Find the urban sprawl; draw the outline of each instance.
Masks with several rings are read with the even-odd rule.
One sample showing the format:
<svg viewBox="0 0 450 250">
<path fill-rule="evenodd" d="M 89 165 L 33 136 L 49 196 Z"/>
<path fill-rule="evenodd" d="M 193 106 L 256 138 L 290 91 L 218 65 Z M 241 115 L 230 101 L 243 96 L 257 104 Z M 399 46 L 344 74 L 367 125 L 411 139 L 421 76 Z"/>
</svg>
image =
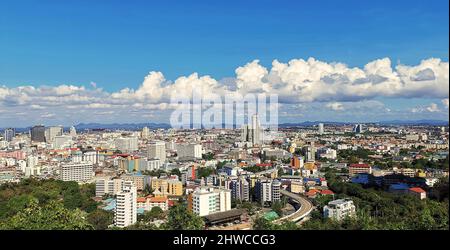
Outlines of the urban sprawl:
<svg viewBox="0 0 450 250">
<path fill-rule="evenodd" d="M 145 127 L 132 131 L 105 129 L 85 129 L 78 131 L 73 127 L 35 125 L 28 131 L 19 133 L 13 128 L 4 128 L 0 145 L 0 228 L 5 229 L 206 229 L 210 230 L 285 229 L 448 229 L 448 177 L 449 157 L 448 126 L 417 125 L 337 124 L 320 123 L 309 126 L 283 127 L 273 131 L 262 128 L 255 114 L 249 124 L 237 129 L 150 129 Z M 45 212 L 57 209 L 68 217 L 63 220 Z M 41 225 L 30 217 L 34 212 L 40 219 L 49 221 Z"/>
</svg>

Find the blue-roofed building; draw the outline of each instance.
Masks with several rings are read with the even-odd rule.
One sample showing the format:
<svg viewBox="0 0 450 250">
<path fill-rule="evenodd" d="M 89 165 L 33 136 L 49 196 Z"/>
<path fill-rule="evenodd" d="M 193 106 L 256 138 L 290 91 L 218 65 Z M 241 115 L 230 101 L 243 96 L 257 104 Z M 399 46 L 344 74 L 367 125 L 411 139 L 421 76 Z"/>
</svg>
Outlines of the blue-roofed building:
<svg viewBox="0 0 450 250">
<path fill-rule="evenodd" d="M 391 184 L 389 187 L 389 192 L 396 193 L 407 193 L 409 188 L 409 186 L 405 183 L 397 183 L 395 184 Z"/>
<path fill-rule="evenodd" d="M 369 175 L 367 174 L 357 174 L 357 175 L 351 178 L 351 182 L 354 183 L 365 185 L 369 184 Z"/>
</svg>

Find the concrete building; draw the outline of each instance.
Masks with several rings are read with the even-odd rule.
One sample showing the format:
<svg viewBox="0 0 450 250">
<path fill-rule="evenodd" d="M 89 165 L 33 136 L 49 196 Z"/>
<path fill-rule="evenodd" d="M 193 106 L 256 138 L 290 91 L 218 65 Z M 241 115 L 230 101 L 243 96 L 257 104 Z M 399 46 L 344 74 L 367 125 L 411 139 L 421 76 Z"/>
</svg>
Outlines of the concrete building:
<svg viewBox="0 0 450 250">
<path fill-rule="evenodd" d="M 133 183 L 126 183 L 123 188 L 122 191 L 117 194 L 114 222 L 115 226 L 123 228 L 131 225 L 137 222 L 137 192 L 136 187 L 131 184 Z"/>
<path fill-rule="evenodd" d="M 10 142 L 14 139 L 15 135 L 15 129 L 13 128 L 6 128 L 4 131 L 4 136 L 3 134 L 4 141 Z"/>
<path fill-rule="evenodd" d="M 177 144 L 176 146 L 177 154 L 179 159 L 185 158 L 194 159 L 201 159 L 202 157 L 202 146 L 203 145 L 190 143 L 191 144 Z"/>
<path fill-rule="evenodd" d="M 251 125 L 247 124 L 248 125 L 243 125 L 241 129 L 241 141 L 246 142 L 250 142 L 253 146 L 256 145 L 261 145 L 262 139 L 262 131 L 257 114 L 256 114 L 252 116 L 252 121 Z"/>
<path fill-rule="evenodd" d="M 324 132 L 324 124 L 323 123 L 319 123 L 318 126 L 318 131 L 319 135 L 322 135 Z"/>
<path fill-rule="evenodd" d="M 162 141 L 153 141 L 148 144 L 148 153 L 147 155 L 149 159 L 154 158 L 159 159 L 163 164 L 166 160 L 166 152 L 165 143 Z"/>
<path fill-rule="evenodd" d="M 249 201 L 250 199 L 250 189 L 248 181 L 247 181 L 243 178 L 241 177 L 237 179 L 231 181 L 231 193 L 232 197 L 234 200 L 245 201 Z"/>
<path fill-rule="evenodd" d="M 347 217 L 352 217 L 356 215 L 356 208 L 352 200 L 348 199 L 338 199 L 340 200 L 335 200 L 328 203 L 328 205 L 324 206 L 323 210 L 325 219 L 326 218 L 331 218 L 339 221 Z"/>
<path fill-rule="evenodd" d="M 93 164 L 89 162 L 82 162 L 78 163 L 62 163 L 60 166 L 60 176 L 61 180 L 66 181 L 70 181 L 85 182 L 90 180 L 93 178 L 94 174 L 93 168 Z"/>
<path fill-rule="evenodd" d="M 256 198 L 262 205 L 267 204 L 272 204 L 273 202 L 280 201 L 281 197 L 281 182 L 277 180 L 276 180 L 261 178 L 262 179 L 258 179 L 255 185 L 255 190 Z"/>
<path fill-rule="evenodd" d="M 66 147 L 70 147 L 72 142 L 72 136 L 66 135 L 59 135 L 54 137 L 53 146 L 54 149 L 62 149 Z"/>
<path fill-rule="evenodd" d="M 33 126 L 30 131 L 31 139 L 32 142 L 45 142 L 45 127 L 42 125 L 35 125 L 37 126 Z"/>
<path fill-rule="evenodd" d="M 223 212 L 231 210 L 231 190 L 222 188 L 212 187 L 200 187 L 195 190 L 192 194 L 192 204 L 188 205 L 188 206 L 192 207 L 192 211 L 196 214 L 200 216 L 204 216 L 215 213 L 219 212 Z"/>
<path fill-rule="evenodd" d="M 63 127 L 61 126 L 50 126 L 52 127 L 47 127 L 45 130 L 45 138 L 46 142 L 53 143 L 55 139 L 56 136 L 61 136 L 63 133 Z"/>
<path fill-rule="evenodd" d="M 119 150 L 124 153 L 129 153 L 138 150 L 138 138 L 136 137 L 123 137 L 115 139 L 114 144 L 115 144 L 115 148 Z"/>
<path fill-rule="evenodd" d="M 365 173 L 371 174 L 372 172 L 372 167 L 370 165 L 366 164 L 350 164 L 349 168 L 348 166 L 349 174 L 351 176 L 352 176 L 356 174 Z"/>
</svg>

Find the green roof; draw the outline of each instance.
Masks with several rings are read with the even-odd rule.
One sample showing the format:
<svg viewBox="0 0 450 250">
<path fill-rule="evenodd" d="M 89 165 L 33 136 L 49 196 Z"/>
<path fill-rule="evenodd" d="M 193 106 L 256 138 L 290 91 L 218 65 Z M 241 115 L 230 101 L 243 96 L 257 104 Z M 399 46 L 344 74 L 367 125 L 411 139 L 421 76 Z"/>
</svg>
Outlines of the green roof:
<svg viewBox="0 0 450 250">
<path fill-rule="evenodd" d="M 263 217 L 267 220 L 271 221 L 279 218 L 279 216 L 276 212 L 272 211 L 265 213 Z"/>
</svg>

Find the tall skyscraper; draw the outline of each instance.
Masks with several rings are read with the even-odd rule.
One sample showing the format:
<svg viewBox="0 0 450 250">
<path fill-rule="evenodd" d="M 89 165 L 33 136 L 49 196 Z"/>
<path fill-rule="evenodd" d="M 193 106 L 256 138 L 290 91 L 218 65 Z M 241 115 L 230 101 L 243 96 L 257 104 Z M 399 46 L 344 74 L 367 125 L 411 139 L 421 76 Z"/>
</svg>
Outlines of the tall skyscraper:
<svg viewBox="0 0 450 250">
<path fill-rule="evenodd" d="M 261 145 L 262 140 L 261 136 L 262 137 L 261 133 L 262 133 L 258 117 L 258 115 L 256 114 L 252 116 L 252 121 L 251 125 L 243 125 L 241 129 L 241 140 L 245 142 L 251 142 L 253 146 L 254 145 Z"/>
<path fill-rule="evenodd" d="M 122 191 L 117 194 L 116 206 L 115 211 L 114 222 L 115 226 L 123 228 L 131 225 L 137 222 L 137 188 L 133 185 L 131 181 L 124 183 Z"/>
<path fill-rule="evenodd" d="M 69 130 L 69 135 L 73 137 L 77 135 L 77 132 L 74 126 L 71 126 Z"/>
<path fill-rule="evenodd" d="M 45 138 L 46 142 L 50 142 L 50 143 L 54 142 L 55 137 L 57 136 L 61 136 L 63 134 L 63 130 L 62 126 L 50 126 L 52 127 L 47 127 L 45 130 Z"/>
<path fill-rule="evenodd" d="M 357 134 L 362 133 L 364 132 L 363 128 L 363 124 L 356 124 L 353 129 L 354 134 L 355 133 L 359 133 Z"/>
<path fill-rule="evenodd" d="M 124 137 L 126 138 L 120 137 L 122 138 L 118 138 L 114 141 L 116 149 L 117 149 L 123 152 L 132 152 L 138 150 L 138 138 L 136 137 Z"/>
<path fill-rule="evenodd" d="M 12 141 L 15 136 L 15 129 L 13 128 L 6 128 L 4 131 L 4 140 L 10 142 Z"/>
<path fill-rule="evenodd" d="M 150 159 L 155 158 L 160 159 L 161 163 L 164 163 L 166 159 L 166 154 L 165 143 L 162 141 L 153 141 L 148 144 L 148 158 Z"/>
<path fill-rule="evenodd" d="M 36 142 L 45 142 L 45 127 L 42 125 L 37 125 L 32 127 L 30 132 L 31 136 L 31 141 Z"/>
<path fill-rule="evenodd" d="M 324 132 L 324 124 L 323 123 L 319 123 L 318 126 L 318 131 L 319 135 L 322 135 Z"/>
<path fill-rule="evenodd" d="M 145 127 L 142 129 L 141 136 L 143 139 L 148 138 L 150 132 L 148 127 Z"/>
</svg>

